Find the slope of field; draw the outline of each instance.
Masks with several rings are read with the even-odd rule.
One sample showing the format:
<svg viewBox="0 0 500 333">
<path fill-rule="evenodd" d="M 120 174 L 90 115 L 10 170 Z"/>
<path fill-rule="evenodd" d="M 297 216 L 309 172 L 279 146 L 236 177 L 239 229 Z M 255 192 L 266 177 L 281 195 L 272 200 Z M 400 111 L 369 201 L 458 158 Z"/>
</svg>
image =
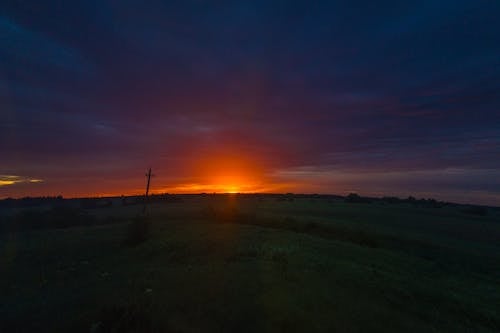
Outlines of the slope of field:
<svg viewBox="0 0 500 333">
<path fill-rule="evenodd" d="M 113 224 L 6 233 L 0 236 L 0 331 L 55 332 L 65 331 L 82 332 L 350 332 L 494 332 L 500 330 L 500 224 L 498 212 L 493 210 L 486 216 L 465 215 L 455 206 L 435 208 L 413 206 L 409 204 L 349 203 L 319 199 L 299 198 L 292 201 L 277 201 L 273 198 L 229 196 L 190 196 L 179 202 L 154 204 L 150 207 L 151 235 L 146 241 L 135 246 L 123 246 L 130 222 L 141 206 L 118 206 L 87 210 L 98 219 L 115 219 Z"/>
</svg>

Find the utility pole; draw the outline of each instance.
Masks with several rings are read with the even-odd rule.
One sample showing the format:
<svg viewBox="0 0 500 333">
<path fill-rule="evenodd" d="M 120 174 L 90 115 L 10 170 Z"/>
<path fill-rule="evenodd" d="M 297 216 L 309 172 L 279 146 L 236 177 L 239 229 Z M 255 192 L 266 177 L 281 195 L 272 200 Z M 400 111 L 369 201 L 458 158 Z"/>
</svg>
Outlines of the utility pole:
<svg viewBox="0 0 500 333">
<path fill-rule="evenodd" d="M 143 215 L 145 215 L 147 210 L 148 199 L 150 183 L 151 176 L 155 176 L 151 174 L 151 167 L 150 167 L 147 174 L 146 175 L 147 179 L 147 183 L 145 195 L 144 202 L 143 211 Z"/>
</svg>

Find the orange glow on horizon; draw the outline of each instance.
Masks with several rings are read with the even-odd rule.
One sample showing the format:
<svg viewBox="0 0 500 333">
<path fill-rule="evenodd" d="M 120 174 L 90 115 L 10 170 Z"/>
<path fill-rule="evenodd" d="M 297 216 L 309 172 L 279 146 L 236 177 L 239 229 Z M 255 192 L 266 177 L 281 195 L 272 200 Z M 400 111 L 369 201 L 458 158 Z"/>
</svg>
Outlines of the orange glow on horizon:
<svg viewBox="0 0 500 333">
<path fill-rule="evenodd" d="M 244 185 L 238 184 L 239 185 L 223 184 L 180 184 L 169 187 L 165 187 L 158 190 L 154 191 L 154 193 L 173 193 L 184 194 L 207 193 L 266 193 L 271 192 L 274 190 L 278 190 L 278 187 L 269 186 L 247 185 L 249 184 Z"/>
<path fill-rule="evenodd" d="M 169 188 L 170 192 L 177 193 L 199 193 L 203 192 L 210 193 L 244 193 L 267 192 L 269 185 L 265 175 L 265 171 L 258 161 L 242 155 L 232 152 L 218 152 L 204 156 L 192 164 L 190 168 L 193 182 L 188 184 L 178 184 Z"/>
<path fill-rule="evenodd" d="M 153 168 L 153 173 L 157 176 L 151 179 L 150 194 L 161 194 L 165 193 L 178 194 L 220 193 L 240 193 L 244 194 L 255 193 L 270 193 L 291 192 L 296 189 L 297 184 L 275 176 L 270 167 L 257 156 L 254 158 L 248 154 L 239 153 L 243 149 L 226 149 L 225 151 L 205 152 L 181 166 L 179 171 L 172 174 L 178 177 L 169 177 L 169 173 L 159 165 Z M 97 183 L 89 182 L 84 179 L 76 183 L 72 183 L 71 188 L 65 189 L 66 183 L 58 180 L 43 181 L 37 178 L 32 178 L 20 185 L 25 187 L 17 194 L 10 191 L 4 195 L 0 191 L 0 198 L 12 196 L 19 197 L 28 195 L 26 191 L 30 190 L 29 195 L 38 196 L 55 196 L 60 194 L 67 198 L 129 196 L 144 195 L 147 180 L 137 171 L 137 177 L 130 178 L 105 180 Z M 0 189 L 14 186 L 9 179 L 1 179 Z M 36 193 L 30 186 L 37 183 Z"/>
</svg>

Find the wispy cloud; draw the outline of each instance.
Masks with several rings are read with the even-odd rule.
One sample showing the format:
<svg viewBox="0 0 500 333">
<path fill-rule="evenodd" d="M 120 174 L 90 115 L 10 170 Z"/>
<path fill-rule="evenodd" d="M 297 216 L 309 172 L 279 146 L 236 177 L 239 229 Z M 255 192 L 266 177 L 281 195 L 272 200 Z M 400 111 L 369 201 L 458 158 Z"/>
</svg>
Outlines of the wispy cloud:
<svg viewBox="0 0 500 333">
<path fill-rule="evenodd" d="M 44 181 L 41 179 L 26 177 L 14 175 L 0 175 L 0 186 L 6 186 L 13 185 L 21 183 L 39 183 Z"/>
<path fill-rule="evenodd" d="M 80 73 L 88 72 L 89 66 L 77 50 L 62 44 L 50 37 L 28 29 L 6 17 L 0 16 L 0 32 L 3 42 L 1 49 L 3 56 L 12 61 L 18 62 L 23 61 L 32 64 L 53 67 Z"/>
</svg>

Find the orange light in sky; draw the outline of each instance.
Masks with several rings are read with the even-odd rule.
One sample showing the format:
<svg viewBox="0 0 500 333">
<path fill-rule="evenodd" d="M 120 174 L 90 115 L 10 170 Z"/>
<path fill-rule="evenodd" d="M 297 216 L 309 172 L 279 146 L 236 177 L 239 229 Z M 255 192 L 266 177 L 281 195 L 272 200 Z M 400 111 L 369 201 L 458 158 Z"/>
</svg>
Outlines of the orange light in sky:
<svg viewBox="0 0 500 333">
<path fill-rule="evenodd" d="M 265 182 L 264 170 L 257 162 L 252 160 L 245 156 L 241 156 L 234 153 L 220 153 L 202 159 L 193 166 L 193 173 L 196 180 L 196 184 L 191 184 L 190 187 L 203 189 L 207 192 L 241 193 L 250 192 L 257 192 Z"/>
</svg>

